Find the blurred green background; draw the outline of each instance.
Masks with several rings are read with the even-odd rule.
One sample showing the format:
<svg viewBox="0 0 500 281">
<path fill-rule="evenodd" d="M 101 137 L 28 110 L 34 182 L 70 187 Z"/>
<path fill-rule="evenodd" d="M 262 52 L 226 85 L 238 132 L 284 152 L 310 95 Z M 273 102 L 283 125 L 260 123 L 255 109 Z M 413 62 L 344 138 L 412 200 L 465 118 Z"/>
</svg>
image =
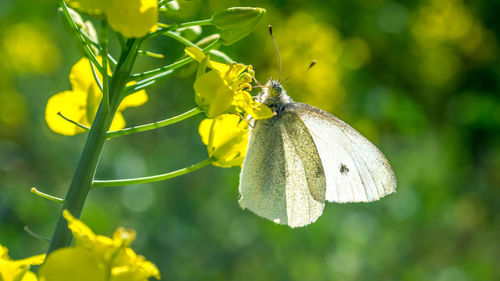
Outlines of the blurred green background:
<svg viewBox="0 0 500 281">
<path fill-rule="evenodd" d="M 284 76 L 295 76 L 284 85 L 292 99 L 320 107 L 340 117 L 373 141 L 385 154 L 394 168 L 398 181 L 397 193 L 370 204 L 328 204 L 318 222 L 306 227 L 294 230 L 274 224 L 240 208 L 237 202 L 239 168 L 209 167 L 169 181 L 137 186 L 93 190 L 87 200 L 82 219 L 98 233 L 108 235 L 119 225 L 134 228 L 138 234 L 132 248 L 158 265 L 165 280 L 500 280 L 500 73 L 499 54 L 500 22 L 498 18 L 500 3 L 496 0 L 465 1 L 461 0 L 395 1 L 378 0 L 298 1 L 194 1 L 180 1 L 182 13 L 168 19 L 175 22 L 209 18 L 213 12 L 232 6 L 256 6 L 268 9 L 265 18 L 250 36 L 223 50 L 238 61 L 254 65 L 257 78 L 262 82 L 279 72 L 275 51 L 267 32 L 267 25 L 272 24 L 282 57 Z M 44 120 L 45 104 L 51 95 L 70 88 L 68 76 L 71 67 L 82 55 L 74 38 L 57 15 L 56 0 L 0 1 L 0 243 L 8 247 L 12 258 L 20 258 L 45 252 L 48 245 L 29 236 L 22 228 L 26 225 L 36 232 L 51 237 L 61 206 L 30 194 L 29 189 L 34 185 L 44 192 L 64 197 L 85 141 L 85 135 L 66 137 L 50 132 Z M 112 140 L 106 144 L 98 170 L 97 178 L 121 178 L 157 174 L 181 168 L 205 159 L 206 151 L 196 130 L 202 115 L 166 128 Z M 150 101 L 142 107 L 129 109 L 123 113 L 130 126 L 171 117 L 194 107 L 192 84 L 194 75 L 183 77 L 172 77 L 148 90 Z M 161 38 L 149 43 L 149 50 L 167 55 L 164 60 L 141 57 L 135 71 L 141 71 L 173 61 L 182 53 L 182 46 L 169 38 Z M 303 74 L 311 60 L 317 60 L 317 66 Z"/>
</svg>

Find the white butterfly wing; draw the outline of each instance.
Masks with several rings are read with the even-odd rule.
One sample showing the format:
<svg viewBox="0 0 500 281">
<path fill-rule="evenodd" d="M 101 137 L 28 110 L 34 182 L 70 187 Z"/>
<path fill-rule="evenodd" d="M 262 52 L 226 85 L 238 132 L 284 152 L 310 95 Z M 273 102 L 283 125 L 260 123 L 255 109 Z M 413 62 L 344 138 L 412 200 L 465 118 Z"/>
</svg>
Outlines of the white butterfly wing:
<svg viewBox="0 0 500 281">
<path fill-rule="evenodd" d="M 288 225 L 292 227 L 300 227 L 316 221 L 323 211 L 325 199 L 326 181 L 319 156 L 313 141 L 304 124 L 295 113 L 287 112 L 277 118 L 257 121 L 249 138 L 249 144 L 241 172 L 239 188 L 240 196 L 240 206 L 250 210 L 260 216 L 278 223 Z"/>
<path fill-rule="evenodd" d="M 367 202 L 377 200 L 395 191 L 396 185 L 396 179 L 393 171 L 387 160 L 380 150 L 358 132 L 343 121 L 328 113 L 310 105 L 299 103 L 292 103 L 287 110 L 297 113 L 305 124 L 312 136 L 315 143 L 321 159 L 326 178 L 326 200 L 333 202 Z"/>
</svg>

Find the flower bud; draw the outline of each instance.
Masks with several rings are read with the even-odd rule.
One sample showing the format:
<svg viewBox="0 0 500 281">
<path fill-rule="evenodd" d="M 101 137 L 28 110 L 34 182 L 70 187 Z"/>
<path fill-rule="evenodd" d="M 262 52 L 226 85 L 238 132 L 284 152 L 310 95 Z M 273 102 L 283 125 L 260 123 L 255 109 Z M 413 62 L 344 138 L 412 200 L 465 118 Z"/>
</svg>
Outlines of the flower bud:
<svg viewBox="0 0 500 281">
<path fill-rule="evenodd" d="M 217 28 L 221 30 L 221 38 L 224 45 L 230 45 L 239 40 L 245 37 L 254 30 L 254 29 L 264 15 L 266 10 L 261 8 L 241 7 L 234 7 L 215 13 L 212 17 L 212 21 Z"/>
<path fill-rule="evenodd" d="M 178 31 L 181 36 L 189 40 L 189 41 L 193 41 L 197 39 L 201 34 L 202 32 L 202 28 L 199 26 L 190 26 L 192 27 L 181 28 L 176 30 Z"/>
</svg>

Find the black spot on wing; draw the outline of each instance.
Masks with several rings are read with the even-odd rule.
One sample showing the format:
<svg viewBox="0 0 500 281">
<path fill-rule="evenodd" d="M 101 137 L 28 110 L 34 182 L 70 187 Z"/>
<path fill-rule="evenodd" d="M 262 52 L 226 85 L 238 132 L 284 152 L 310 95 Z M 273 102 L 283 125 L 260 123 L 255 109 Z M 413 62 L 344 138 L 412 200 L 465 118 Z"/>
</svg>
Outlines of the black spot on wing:
<svg viewBox="0 0 500 281">
<path fill-rule="evenodd" d="M 346 175 L 349 171 L 349 169 L 345 164 L 341 163 L 340 168 L 340 172 L 342 175 Z"/>
</svg>

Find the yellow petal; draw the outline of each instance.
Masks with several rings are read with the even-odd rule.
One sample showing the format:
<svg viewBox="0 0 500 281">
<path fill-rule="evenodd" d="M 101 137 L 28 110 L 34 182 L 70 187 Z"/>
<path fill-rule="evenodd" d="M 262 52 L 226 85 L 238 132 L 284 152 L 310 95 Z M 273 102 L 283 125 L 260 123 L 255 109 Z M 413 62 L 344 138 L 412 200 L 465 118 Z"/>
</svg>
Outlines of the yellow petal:
<svg viewBox="0 0 500 281">
<path fill-rule="evenodd" d="M 248 92 L 244 91 L 239 91 L 237 95 L 235 95 L 233 103 L 234 106 L 250 115 L 255 119 L 259 120 L 260 119 L 265 119 L 270 118 L 274 116 L 274 114 L 270 108 L 263 104 L 258 102 L 254 101 L 252 97 Z"/>
<path fill-rule="evenodd" d="M 212 125 L 214 121 L 214 119 L 211 119 L 207 118 L 203 120 L 202 121 L 199 126 L 199 130 L 198 131 L 201 137 L 202 142 L 206 145 L 208 145 L 211 128 Z M 211 149 L 209 149 L 209 154 L 211 157 Z"/>
<path fill-rule="evenodd" d="M 74 135 L 86 131 L 56 115 L 59 111 L 68 118 L 83 125 L 90 127 L 98 110 L 102 98 L 102 94 L 96 82 L 88 59 L 82 58 L 73 66 L 70 75 L 70 80 L 73 90 L 59 93 L 50 98 L 47 104 L 45 117 L 50 129 L 58 133 L 65 135 Z M 144 89 L 125 97 L 122 101 L 115 116 L 111 126 L 111 130 L 119 130 L 125 127 L 125 121 L 120 112 L 127 108 L 142 105 L 149 99 Z M 102 75 L 98 74 L 99 78 Z"/>
<path fill-rule="evenodd" d="M 96 236 L 95 234 L 89 227 L 79 220 L 73 217 L 69 211 L 67 210 L 63 210 L 63 217 L 67 220 L 68 226 L 68 227 L 72 232 L 75 239 L 76 244 L 88 245 L 94 243 L 92 242 L 96 240 Z"/>
<path fill-rule="evenodd" d="M 65 120 L 57 114 L 60 112 L 66 117 L 83 125 L 90 126 L 90 122 L 87 118 L 86 112 L 87 94 L 80 91 L 72 92 L 74 91 L 66 91 L 53 95 L 55 96 L 50 97 L 46 105 L 45 118 L 47 124 L 51 130 L 57 133 L 65 135 L 74 135 L 86 131 Z"/>
<path fill-rule="evenodd" d="M 230 80 L 236 79 L 238 78 L 240 74 L 244 72 L 247 68 L 247 66 L 242 64 L 238 64 L 232 64 L 230 69 L 227 74 L 228 78 L 226 79 L 232 79 Z M 251 82 L 251 77 L 250 80 Z M 249 81 L 244 81 L 247 82 Z"/>
<path fill-rule="evenodd" d="M 3 246 L 0 243 L 0 260 L 5 259 L 9 259 L 8 252 L 8 248 Z"/>
<path fill-rule="evenodd" d="M 125 128 L 126 123 L 124 118 L 122 114 L 120 112 L 116 112 L 111 125 L 109 131 L 116 131 Z"/>
<path fill-rule="evenodd" d="M 112 259 L 117 251 L 118 246 L 114 244 L 114 242 L 111 238 L 104 236 L 100 235 L 96 235 L 96 239 L 92 241 L 86 245 L 75 245 L 78 246 L 82 246 L 88 249 L 91 253 L 94 258 L 103 262 L 109 264 L 110 259 Z"/>
<path fill-rule="evenodd" d="M 228 135 L 228 139 L 226 143 L 220 147 L 215 151 L 213 156 L 217 159 L 213 164 L 217 166 L 226 167 L 237 166 L 241 166 L 243 162 L 242 162 L 246 153 L 247 146 L 248 140 L 248 132 L 236 132 L 230 135 Z"/>
<path fill-rule="evenodd" d="M 210 60 L 208 64 L 209 67 L 214 70 L 217 71 L 222 78 L 227 79 L 226 76 L 229 71 L 230 71 L 231 67 L 230 65 L 213 61 Z"/>
<path fill-rule="evenodd" d="M 39 271 L 39 281 L 86 281 L 90 280 L 97 281 L 102 281 L 106 280 L 106 269 L 103 263 L 101 263 L 97 260 L 84 248 L 77 247 L 75 248 L 64 248 L 54 251 L 48 256 L 46 262 L 41 267 Z"/>
<path fill-rule="evenodd" d="M 0 244 L 0 280 L 3 281 L 13 280 L 30 281 L 36 280 L 36 276 L 32 272 L 28 270 L 31 265 L 38 265 L 44 262 L 45 254 L 39 255 L 34 256 L 19 260 L 11 260 L 8 255 L 8 249 Z"/>
<path fill-rule="evenodd" d="M 194 84 L 195 94 L 195 101 L 205 112 L 208 117 L 214 117 L 223 113 L 230 107 L 233 100 L 233 92 L 221 77 L 215 71 L 211 71 L 204 74 L 197 79 Z"/>
<path fill-rule="evenodd" d="M 106 5 L 106 1 L 98 0 L 65 0 L 66 3 L 71 7 L 80 11 L 93 15 L 101 15 L 105 9 Z"/>
<path fill-rule="evenodd" d="M 148 101 L 148 96 L 145 90 L 141 90 L 141 91 L 136 92 L 125 97 L 120 104 L 118 108 L 118 111 L 122 111 L 128 107 L 136 107 L 142 105 Z"/>
<path fill-rule="evenodd" d="M 145 281 L 149 280 L 149 277 L 154 277 L 159 280 L 160 276 L 159 272 L 155 265 L 150 262 L 151 266 L 146 266 L 142 264 L 132 268 L 132 266 L 126 266 L 116 267 L 112 269 L 111 276 L 112 274 L 110 281 Z"/>
<path fill-rule="evenodd" d="M 243 153 L 237 155 L 236 157 L 224 160 L 225 161 L 216 161 L 212 163 L 215 166 L 221 167 L 225 168 L 238 166 L 242 166 L 245 156 L 247 146 L 246 145 L 239 148 L 237 149 L 243 152 Z"/>
<path fill-rule="evenodd" d="M 216 70 L 223 79 L 225 75 L 230 69 L 230 65 L 209 60 L 208 64 L 207 65 L 214 70 Z M 203 53 L 201 49 L 193 47 L 185 47 L 185 52 L 194 59 L 200 63 L 207 57 L 207 55 Z"/>
<path fill-rule="evenodd" d="M 19 266 L 32 265 L 39 265 L 43 263 L 45 258 L 45 254 L 41 254 L 39 255 L 38 255 L 30 257 L 24 259 L 18 260 L 13 261 L 13 263 Z"/>
<path fill-rule="evenodd" d="M 119 0 L 108 0 L 109 4 L 106 10 L 107 19 L 112 28 L 121 33 L 127 37 L 144 37 L 148 32 L 152 32 L 156 30 L 158 26 L 158 0 L 129 0 L 125 1 Z"/>
<path fill-rule="evenodd" d="M 89 59 L 84 57 L 80 59 L 77 63 L 75 63 L 71 69 L 69 77 L 71 85 L 73 90 L 79 90 L 85 92 L 87 92 L 92 85 L 96 84 L 90 63 Z M 98 78 L 102 79 L 101 77 Z"/>
<path fill-rule="evenodd" d="M 29 271 L 27 271 L 22 278 L 21 281 L 36 281 L 38 280 L 36 276 L 33 272 Z"/>
<path fill-rule="evenodd" d="M 156 279 L 160 279 L 160 274 L 158 268 L 154 264 L 147 260 L 142 256 L 136 254 L 133 250 L 129 248 L 124 248 L 126 249 L 120 251 L 120 252 L 113 261 L 113 267 L 111 273 L 112 277 L 111 280 L 116 281 L 134 281 L 136 280 L 147 281 L 149 277 L 155 277 Z"/>
<path fill-rule="evenodd" d="M 203 52 L 203 51 L 198 48 L 192 47 L 186 47 L 185 50 L 186 53 L 190 56 L 197 61 L 201 63 L 202 60 L 205 59 L 206 55 Z"/>
<path fill-rule="evenodd" d="M 112 238 L 115 244 L 115 245 L 126 246 L 128 247 L 136 237 L 136 233 L 134 230 L 130 229 L 125 229 L 120 227 L 114 231 L 113 236 Z"/>
<path fill-rule="evenodd" d="M 224 114 L 212 119 L 206 119 L 201 122 L 199 128 L 199 133 L 204 144 L 207 145 L 209 156 L 214 157 L 216 160 L 213 164 L 217 166 L 225 167 L 240 166 L 244 158 L 246 151 L 248 139 L 248 124 L 236 115 Z"/>
</svg>

